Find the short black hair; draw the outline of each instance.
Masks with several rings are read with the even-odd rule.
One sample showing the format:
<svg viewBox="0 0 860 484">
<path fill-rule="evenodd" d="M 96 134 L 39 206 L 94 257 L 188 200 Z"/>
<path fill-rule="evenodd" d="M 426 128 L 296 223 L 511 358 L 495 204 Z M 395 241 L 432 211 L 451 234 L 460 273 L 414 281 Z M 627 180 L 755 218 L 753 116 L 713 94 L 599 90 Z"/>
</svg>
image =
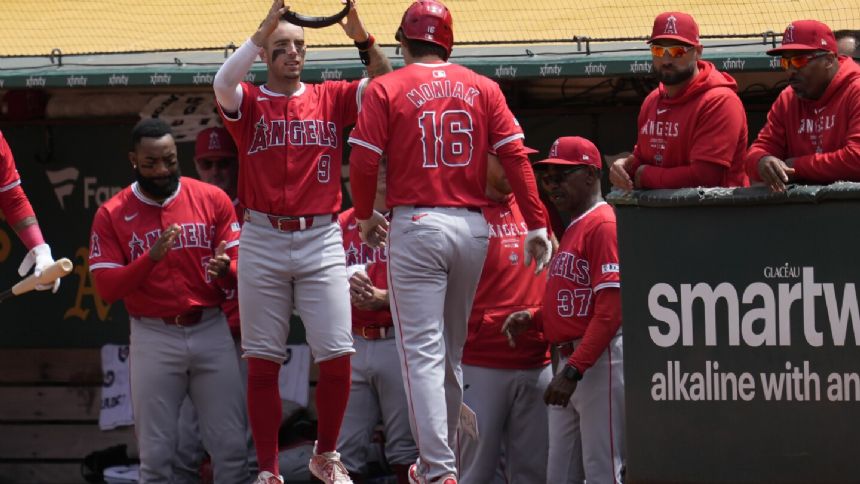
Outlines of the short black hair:
<svg viewBox="0 0 860 484">
<path fill-rule="evenodd" d="M 411 39 L 405 39 L 407 47 L 412 57 L 423 57 L 429 55 L 433 55 L 447 61 L 449 56 L 447 49 L 437 44 L 421 40 Z"/>
<path fill-rule="evenodd" d="M 135 125 L 132 131 L 132 149 L 137 148 L 142 138 L 161 138 L 167 135 L 173 136 L 172 128 L 164 121 L 158 118 L 144 118 Z"/>
</svg>

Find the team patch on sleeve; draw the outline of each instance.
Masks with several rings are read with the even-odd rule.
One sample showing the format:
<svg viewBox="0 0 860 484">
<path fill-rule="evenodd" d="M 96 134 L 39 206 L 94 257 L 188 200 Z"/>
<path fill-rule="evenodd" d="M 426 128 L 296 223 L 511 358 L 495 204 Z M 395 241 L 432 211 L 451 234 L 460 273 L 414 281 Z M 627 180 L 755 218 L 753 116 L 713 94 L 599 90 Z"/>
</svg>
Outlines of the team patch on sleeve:
<svg viewBox="0 0 860 484">
<path fill-rule="evenodd" d="M 233 222 L 232 224 L 231 222 L 230 228 L 232 232 L 239 232 L 240 230 L 240 224 L 237 222 Z"/>
<path fill-rule="evenodd" d="M 619 264 L 615 263 L 606 263 L 608 264 L 603 264 L 601 270 L 602 274 L 613 273 L 618 273 L 619 271 Z"/>
</svg>

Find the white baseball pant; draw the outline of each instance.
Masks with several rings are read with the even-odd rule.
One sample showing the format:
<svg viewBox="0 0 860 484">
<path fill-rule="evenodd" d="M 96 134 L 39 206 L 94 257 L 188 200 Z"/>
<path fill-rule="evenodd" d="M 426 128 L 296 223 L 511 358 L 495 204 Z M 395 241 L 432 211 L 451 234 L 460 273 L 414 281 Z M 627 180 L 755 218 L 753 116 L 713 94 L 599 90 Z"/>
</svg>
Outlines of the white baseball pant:
<svg viewBox="0 0 860 484">
<path fill-rule="evenodd" d="M 418 473 L 429 481 L 450 474 L 457 474 L 454 449 L 463 391 L 461 362 L 470 312 L 487 251 L 489 230 L 482 213 L 473 209 L 445 207 L 426 208 L 399 206 L 394 209 L 388 236 L 389 258 L 388 276 L 391 305 L 408 404 L 411 429 L 419 450 Z"/>
<path fill-rule="evenodd" d="M 579 382 L 567 408 L 556 406 L 549 406 L 549 454 L 547 476 L 547 483 L 574 484 L 589 483 L 623 483 L 622 476 L 626 460 L 624 430 L 625 414 L 622 335 L 618 333 L 611 341 L 609 346 Z M 563 369 L 564 365 L 559 365 L 559 370 Z"/>
<path fill-rule="evenodd" d="M 543 394 L 552 378 L 552 370 L 549 365 L 533 369 L 500 369 L 463 365 L 464 387 L 464 401 L 476 414 L 479 438 L 478 443 L 463 432 L 459 432 L 460 475 L 462 483 L 491 483 L 498 471 L 504 450 L 504 474 L 508 483 L 546 483 L 548 440 L 548 417 L 547 408 L 543 401 Z"/>
<path fill-rule="evenodd" d="M 215 483 L 234 484 L 246 481 L 249 475 L 247 459 L 246 423 L 244 397 L 240 391 L 224 392 L 224 388 L 234 388 L 241 377 L 233 342 L 225 317 L 219 308 L 204 309 L 201 321 L 193 326 L 183 327 L 165 324 L 163 320 L 155 318 L 131 318 L 130 351 L 131 389 L 135 423 L 141 463 L 140 480 L 141 484 L 170 483 L 178 436 L 178 424 L 180 407 L 187 394 L 198 411 L 201 437 L 212 458 Z"/>
</svg>

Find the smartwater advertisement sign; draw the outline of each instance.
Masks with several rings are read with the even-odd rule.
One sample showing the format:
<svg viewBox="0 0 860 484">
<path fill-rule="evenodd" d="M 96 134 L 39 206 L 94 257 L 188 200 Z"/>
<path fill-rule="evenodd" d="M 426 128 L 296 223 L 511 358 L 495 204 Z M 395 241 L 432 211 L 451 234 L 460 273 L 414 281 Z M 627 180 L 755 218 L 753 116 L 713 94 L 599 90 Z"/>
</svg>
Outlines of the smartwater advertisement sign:
<svg viewBox="0 0 860 484">
<path fill-rule="evenodd" d="M 838 200 L 826 198 L 827 189 L 799 189 L 795 195 L 763 196 L 761 191 L 741 190 L 708 198 L 652 194 L 648 201 L 629 196 L 615 201 L 618 220 L 622 283 L 627 419 L 628 482 L 746 482 L 799 483 L 860 481 L 856 458 L 860 447 L 860 314 L 856 284 L 860 273 L 860 225 L 854 222 L 860 209 L 860 189 L 840 189 Z"/>
</svg>

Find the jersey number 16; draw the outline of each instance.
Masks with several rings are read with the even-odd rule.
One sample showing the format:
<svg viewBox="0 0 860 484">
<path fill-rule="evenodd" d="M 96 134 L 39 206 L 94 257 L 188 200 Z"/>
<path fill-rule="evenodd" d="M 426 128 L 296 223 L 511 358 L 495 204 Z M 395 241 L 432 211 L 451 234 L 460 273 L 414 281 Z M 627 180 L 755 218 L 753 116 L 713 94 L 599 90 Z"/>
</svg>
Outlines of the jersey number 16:
<svg viewBox="0 0 860 484">
<path fill-rule="evenodd" d="M 418 119 L 421 131 L 423 151 L 423 168 L 438 168 L 440 159 L 443 165 L 454 167 L 467 166 L 471 161 L 473 150 L 473 140 L 472 136 L 473 124 L 471 116 L 467 111 L 459 110 L 442 111 L 437 119 L 437 111 L 424 111 Z"/>
</svg>

